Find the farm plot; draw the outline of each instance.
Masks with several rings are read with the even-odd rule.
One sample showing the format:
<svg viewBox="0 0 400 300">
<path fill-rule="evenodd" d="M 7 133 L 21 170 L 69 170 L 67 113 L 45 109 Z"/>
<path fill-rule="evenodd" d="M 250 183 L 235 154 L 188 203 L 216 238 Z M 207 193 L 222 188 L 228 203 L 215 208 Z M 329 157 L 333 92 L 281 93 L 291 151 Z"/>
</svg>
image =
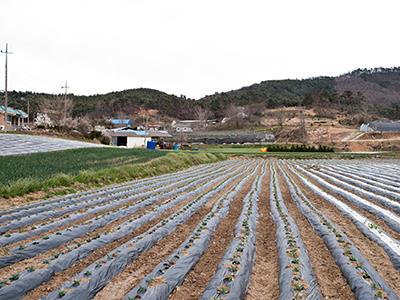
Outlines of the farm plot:
<svg viewBox="0 0 400 300">
<path fill-rule="evenodd" d="M 77 141 L 39 136 L 24 135 L 18 134 L 0 134 L 0 156 L 4 156 L 13 155 L 43 152 L 62 150 L 69 149 L 85 148 L 98 147 L 102 147 L 102 145 Z"/>
<path fill-rule="evenodd" d="M 400 163 L 396 161 L 376 161 L 314 160 L 240 159 L 194 167 L 187 170 L 48 200 L 6 210 L 0 211 L 0 299 L 255 299 L 399 299 L 400 291 L 400 192 Z"/>
</svg>

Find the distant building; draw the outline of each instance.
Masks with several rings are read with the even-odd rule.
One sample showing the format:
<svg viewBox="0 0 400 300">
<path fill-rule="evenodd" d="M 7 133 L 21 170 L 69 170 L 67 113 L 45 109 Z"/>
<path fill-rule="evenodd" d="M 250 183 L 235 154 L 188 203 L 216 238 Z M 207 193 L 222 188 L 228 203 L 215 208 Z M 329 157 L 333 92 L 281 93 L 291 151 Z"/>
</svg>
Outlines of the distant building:
<svg viewBox="0 0 400 300">
<path fill-rule="evenodd" d="M 121 146 L 131 148 L 136 148 L 145 147 L 148 141 L 154 140 L 158 141 L 162 139 L 172 137 L 167 131 L 155 130 L 149 130 L 147 131 L 134 129 L 130 127 L 121 128 L 113 129 L 110 134 L 111 138 L 111 144 L 117 146 Z"/>
<path fill-rule="evenodd" d="M 206 127 L 211 123 L 209 122 L 215 123 L 215 121 L 213 120 L 174 120 L 171 124 L 171 126 L 174 130 L 175 131 L 179 133 L 181 132 L 186 133 L 192 132 L 196 130 L 200 130 L 205 128 Z"/>
<path fill-rule="evenodd" d="M 13 128 L 18 128 L 23 127 L 28 120 L 28 114 L 25 112 L 21 110 L 8 107 L 7 110 L 7 126 Z M 0 129 L 4 129 L 6 124 L 5 116 L 5 112 L 6 112 L 5 106 L 0 106 Z"/>
<path fill-rule="evenodd" d="M 400 121 L 386 122 L 388 121 L 373 121 L 366 124 L 362 124 L 360 127 L 360 131 L 367 132 L 400 132 Z"/>
<path fill-rule="evenodd" d="M 114 128 L 127 127 L 127 126 L 131 127 L 133 124 L 132 120 L 130 119 L 110 119 L 109 121 Z"/>
</svg>

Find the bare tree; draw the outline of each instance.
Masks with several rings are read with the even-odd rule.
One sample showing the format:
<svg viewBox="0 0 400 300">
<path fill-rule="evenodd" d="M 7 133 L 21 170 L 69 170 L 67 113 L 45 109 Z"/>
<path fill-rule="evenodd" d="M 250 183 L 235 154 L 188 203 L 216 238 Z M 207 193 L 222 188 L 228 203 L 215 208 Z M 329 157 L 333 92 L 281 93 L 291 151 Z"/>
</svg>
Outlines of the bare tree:
<svg viewBox="0 0 400 300">
<path fill-rule="evenodd" d="M 64 101 L 64 99 L 58 97 L 54 99 L 45 98 L 41 100 L 39 105 L 39 109 L 41 113 L 47 114 L 53 123 L 57 126 L 65 126 L 69 125 L 72 118 L 72 113 L 74 105 L 72 100 L 68 98 Z"/>
<path fill-rule="evenodd" d="M 300 139 L 302 143 L 307 143 L 308 139 L 308 136 L 306 128 L 305 116 L 303 111 L 300 111 L 300 120 L 298 130 L 299 128 L 299 139 Z"/>
<path fill-rule="evenodd" d="M 227 123 L 231 125 L 233 125 L 234 128 L 238 129 L 243 127 L 244 121 L 246 114 L 243 107 L 239 107 L 232 104 L 225 109 L 225 118 L 227 119 Z"/>
<path fill-rule="evenodd" d="M 267 116 L 275 120 L 275 122 L 278 126 L 282 128 L 286 121 L 292 117 L 291 114 L 285 111 L 281 110 L 275 110 L 277 111 L 272 111 L 267 114 Z"/>
<path fill-rule="evenodd" d="M 209 115 L 210 117 L 210 111 L 206 108 L 202 108 L 204 107 L 196 106 L 194 110 L 194 114 L 197 120 L 201 121 L 203 128 L 206 127 L 207 122 Z"/>
</svg>

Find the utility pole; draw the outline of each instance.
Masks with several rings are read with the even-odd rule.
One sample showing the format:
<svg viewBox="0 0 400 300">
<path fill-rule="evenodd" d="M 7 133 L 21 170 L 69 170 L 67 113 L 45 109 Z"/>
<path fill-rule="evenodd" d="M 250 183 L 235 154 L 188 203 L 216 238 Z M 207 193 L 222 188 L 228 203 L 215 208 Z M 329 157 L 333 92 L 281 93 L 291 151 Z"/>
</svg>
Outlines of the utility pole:
<svg viewBox="0 0 400 300">
<path fill-rule="evenodd" d="M 12 52 L 8 52 L 8 43 L 6 43 L 6 46 L 5 51 L 1 50 L 0 51 L 1 54 L 5 54 L 5 117 L 5 129 L 7 129 L 8 121 L 8 92 L 7 88 L 8 78 L 8 54 L 12 54 Z"/>
<path fill-rule="evenodd" d="M 30 102 L 29 98 L 27 99 L 24 98 L 26 97 L 21 97 L 21 101 L 23 101 L 27 100 L 27 116 L 28 114 L 27 123 L 28 128 L 30 125 L 30 117 L 29 119 L 30 113 Z"/>
<path fill-rule="evenodd" d="M 64 89 L 65 89 L 64 98 L 64 120 L 66 119 L 66 115 L 67 103 L 67 94 L 69 86 L 67 85 L 67 81 L 65 81 L 65 85 L 61 88 Z"/>
<path fill-rule="evenodd" d="M 147 124 L 148 120 L 147 118 L 147 114 L 145 112 L 144 116 L 145 120 L 144 119 L 145 123 L 145 128 L 144 143 L 144 148 L 146 148 L 147 132 L 147 126 L 148 128 Z"/>
</svg>

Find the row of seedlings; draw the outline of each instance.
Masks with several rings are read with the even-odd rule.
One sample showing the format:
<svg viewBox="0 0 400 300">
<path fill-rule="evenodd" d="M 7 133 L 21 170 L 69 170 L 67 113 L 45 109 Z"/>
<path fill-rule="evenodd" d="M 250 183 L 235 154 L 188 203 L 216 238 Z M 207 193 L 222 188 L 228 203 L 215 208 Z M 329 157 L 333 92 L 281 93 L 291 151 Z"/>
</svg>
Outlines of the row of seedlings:
<svg viewBox="0 0 400 300">
<path fill-rule="evenodd" d="M 330 183 L 316 175 L 305 169 L 295 164 L 296 169 L 314 180 L 319 184 L 325 188 L 343 197 L 355 205 L 377 216 L 383 220 L 386 224 L 396 232 L 400 232 L 400 217 L 394 213 L 356 195 L 335 185 Z"/>
<path fill-rule="evenodd" d="M 313 166 L 321 166 L 325 169 L 329 169 L 335 172 L 344 173 L 342 174 L 348 176 L 376 185 L 382 184 L 393 189 L 399 190 L 400 186 L 399 182 L 396 179 L 396 174 L 391 170 L 389 176 L 385 174 L 385 168 L 383 164 L 378 164 L 378 168 L 376 169 L 371 165 L 365 165 L 361 166 L 353 165 L 349 165 L 347 161 L 346 164 L 332 164 L 332 162 L 328 163 L 325 161 L 319 161 Z"/>
<path fill-rule="evenodd" d="M 256 230 L 258 215 L 258 200 L 263 180 L 265 180 L 266 168 L 264 163 L 261 174 L 254 182 L 252 188 L 243 200 L 243 208 L 235 227 L 235 233 L 234 238 L 231 243 L 218 266 L 215 274 L 208 284 L 201 298 L 202 299 L 243 299 L 246 293 L 255 258 L 256 236 Z"/>
<path fill-rule="evenodd" d="M 211 240 L 216 229 L 222 220 L 226 217 L 229 212 L 230 206 L 232 201 L 243 188 L 250 179 L 254 179 L 254 175 L 259 171 L 255 169 L 252 174 L 245 178 L 230 192 L 215 203 L 210 213 L 206 215 L 194 231 L 168 258 L 157 265 L 152 272 L 147 275 L 143 280 L 124 297 L 124 299 L 168 299 L 173 290 L 183 282 L 186 276 L 198 261 L 206 250 Z"/>
<path fill-rule="evenodd" d="M 222 168 L 222 169 L 194 176 L 187 179 L 172 182 L 154 190 L 148 191 L 142 193 L 138 192 L 136 195 L 118 200 L 118 202 L 113 202 L 84 210 L 71 214 L 67 214 L 58 219 L 50 219 L 44 222 L 30 226 L 25 225 L 27 230 L 19 230 L 7 231 L 2 235 L 0 237 L 0 246 L 3 246 L 24 240 L 30 237 L 46 232 L 91 216 L 93 215 L 92 219 L 102 217 L 96 215 L 110 211 L 116 212 L 117 210 L 121 210 L 127 213 L 135 210 L 135 206 L 141 203 L 145 203 L 148 205 L 159 199 L 160 195 L 168 196 L 172 193 L 182 192 L 198 184 L 219 173 L 228 172 L 234 168 Z M 87 222 L 91 223 L 90 220 Z"/>
<path fill-rule="evenodd" d="M 349 173 L 348 171 L 344 171 L 340 169 L 329 166 L 324 166 L 323 170 L 332 174 L 345 176 L 340 178 L 342 178 L 355 183 L 370 191 L 376 191 L 387 194 L 387 196 L 396 198 L 400 197 L 399 193 L 400 191 L 400 187 L 396 187 L 393 183 L 389 183 L 387 182 L 383 183 L 378 178 L 372 179 L 361 176 L 360 172 L 357 172 L 358 175 L 354 174 L 354 172 Z"/>
<path fill-rule="evenodd" d="M 276 173 L 275 166 L 271 166 L 270 193 L 270 201 L 272 217 L 277 227 L 276 232 L 276 241 L 278 252 L 280 274 L 279 275 L 279 286 L 280 292 L 279 299 L 285 300 L 288 299 L 323 299 L 309 259 L 307 251 L 302 241 L 297 225 L 290 215 L 284 201 L 280 188 L 280 184 Z"/>
<path fill-rule="evenodd" d="M 97 249 L 124 237 L 138 228 L 160 216 L 164 212 L 169 209 L 188 199 L 194 198 L 198 199 L 207 194 L 209 190 L 231 176 L 238 176 L 242 168 L 233 172 L 229 173 L 211 180 L 204 185 L 188 193 L 182 194 L 154 207 L 151 211 L 134 217 L 121 224 L 113 231 L 101 234 L 87 240 L 86 243 L 77 243 L 64 252 L 60 252 L 55 255 L 50 256 L 42 261 L 44 267 L 37 270 L 30 268 L 23 272 L 15 274 L 7 281 L 3 281 L 3 286 L 0 290 L 0 299 L 12 299 L 9 297 L 20 297 L 30 290 L 47 281 L 56 273 L 67 269 L 75 262 L 84 258 Z"/>
<path fill-rule="evenodd" d="M 312 204 L 296 184 L 290 176 L 282 172 L 293 200 L 302 213 L 311 225 L 314 230 L 323 240 L 339 268 L 349 284 L 352 291 L 358 299 L 399 299 L 394 292 L 381 277 L 378 273 L 363 256 L 343 231 L 340 230 Z"/>
<path fill-rule="evenodd" d="M 382 195 L 382 194 L 387 196 L 389 193 L 391 198 L 396 199 L 397 196 L 400 200 L 400 194 L 388 191 L 381 188 L 372 186 L 373 185 L 363 183 L 357 180 L 352 179 L 328 170 L 324 170 L 324 172 L 319 171 L 312 168 L 307 168 L 310 172 L 317 176 L 322 177 L 340 187 L 364 197 L 370 200 L 378 202 L 381 205 L 396 212 L 396 213 L 400 213 L 400 202 L 388 198 Z"/>
<path fill-rule="evenodd" d="M 140 209 L 159 201 L 167 199 L 188 188 L 195 188 L 197 185 L 196 181 L 188 186 L 184 186 L 177 190 L 172 190 L 162 195 L 155 194 L 148 198 L 145 198 L 127 207 L 122 207 L 118 209 L 112 210 L 102 215 L 94 217 L 81 224 L 72 226 L 52 234 L 47 234 L 40 239 L 31 242 L 24 245 L 20 245 L 13 249 L 9 250 L 9 254 L 0 257 L 0 267 L 4 267 L 25 259 L 30 258 L 54 248 L 94 230 L 102 227 L 110 223 L 130 215 L 136 212 Z M 206 182 L 209 178 L 201 180 Z"/>
<path fill-rule="evenodd" d="M 385 180 L 382 182 L 386 182 L 390 184 L 393 184 L 398 187 L 400 186 L 400 181 L 397 176 L 399 175 L 399 171 L 393 170 L 393 166 L 388 168 L 384 165 L 380 164 L 379 166 L 371 165 L 366 165 L 342 165 L 340 168 L 347 171 L 359 173 L 363 175 L 363 177 L 367 177 L 371 179 L 377 178 L 379 180 Z"/>
<path fill-rule="evenodd" d="M 180 173 L 169 174 L 140 180 L 127 183 L 110 186 L 101 189 L 84 192 L 76 193 L 60 198 L 51 199 L 51 200 L 40 201 L 20 207 L 1 211 L 0 222 L 2 223 L 5 221 L 31 215 L 50 210 L 74 204 L 85 203 L 89 203 L 92 201 L 104 198 L 109 199 L 113 196 L 120 196 L 127 195 L 132 192 L 136 192 L 145 188 L 147 189 L 156 186 L 161 183 L 167 183 L 177 178 L 184 178 L 189 175 L 193 175 L 201 173 L 205 173 L 211 169 L 216 168 L 217 164 L 212 164 L 211 166 L 201 167 Z"/>
<path fill-rule="evenodd" d="M 394 266 L 398 270 L 400 270 L 400 243 L 384 231 L 376 224 L 353 209 L 346 204 L 324 191 L 320 188 L 312 183 L 306 178 L 288 165 L 288 169 L 308 188 L 315 194 L 333 205 L 346 217 L 351 220 L 362 233 L 368 238 L 382 247 L 388 255 Z"/>
<path fill-rule="evenodd" d="M 175 185 L 177 180 L 188 180 L 186 175 L 182 177 L 170 177 L 167 181 L 158 183 L 156 182 L 150 185 L 145 185 L 140 188 L 133 188 L 131 187 L 108 196 L 106 197 L 97 197 L 88 201 L 70 204 L 64 206 L 53 210 L 49 208 L 42 212 L 31 213 L 24 217 L 19 217 L 15 216 L 9 224 L 1 224 L 0 233 L 1 234 L 8 230 L 21 228 L 34 223 L 35 222 L 64 215 L 76 211 L 83 209 L 97 206 L 103 204 L 110 204 L 122 202 L 122 199 L 136 199 L 141 192 L 142 194 L 149 193 L 154 193 L 154 189 L 163 183 L 171 185 Z M 207 174 L 207 172 L 201 172 L 201 174 Z"/>
<path fill-rule="evenodd" d="M 186 222 L 202 207 L 225 189 L 229 188 L 237 180 L 245 175 L 242 173 L 231 177 L 207 193 L 193 200 L 166 219 L 160 222 L 147 231 L 118 247 L 102 258 L 93 263 L 76 275 L 73 279 L 62 284 L 61 288 L 54 291 L 43 298 L 46 299 L 58 299 L 61 297 L 65 299 L 90 299 L 110 281 L 115 276 L 121 272 L 142 253 L 148 250 L 161 240 L 176 230 L 178 226 Z"/>
</svg>

